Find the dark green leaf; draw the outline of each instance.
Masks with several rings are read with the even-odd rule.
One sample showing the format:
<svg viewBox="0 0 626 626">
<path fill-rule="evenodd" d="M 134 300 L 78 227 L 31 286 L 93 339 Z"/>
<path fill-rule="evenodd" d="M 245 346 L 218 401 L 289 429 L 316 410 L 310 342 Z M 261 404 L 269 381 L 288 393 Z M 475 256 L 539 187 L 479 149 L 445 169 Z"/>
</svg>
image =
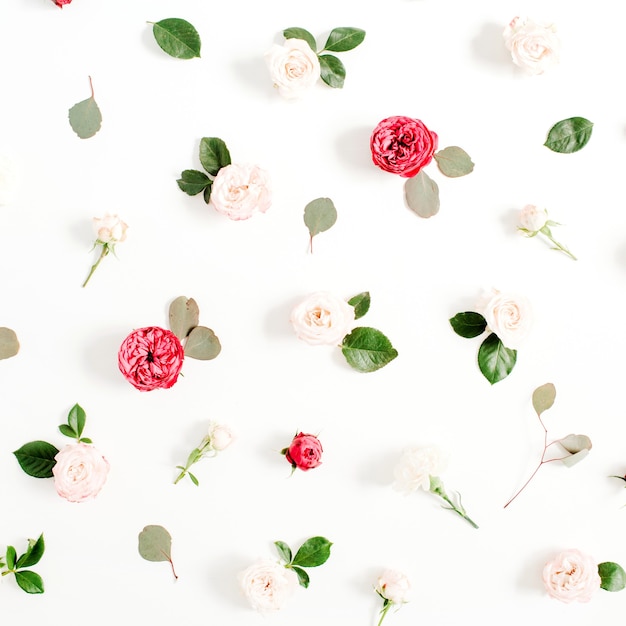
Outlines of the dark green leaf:
<svg viewBox="0 0 626 626">
<path fill-rule="evenodd" d="M 181 341 L 188 336 L 192 329 L 199 325 L 199 308 L 196 302 L 193 298 L 187 298 L 184 296 L 179 296 L 171 302 L 169 309 L 169 325 L 170 329 Z"/>
<path fill-rule="evenodd" d="M 0 327 L 0 360 L 9 358 L 16 355 L 19 350 L 19 344 L 15 331 L 5 327 Z"/>
<path fill-rule="evenodd" d="M 29 567 L 38 563 L 44 554 L 45 548 L 44 538 L 42 533 L 37 540 L 29 540 L 29 545 L 27 551 L 17 560 L 17 568 Z"/>
<path fill-rule="evenodd" d="M 218 338 L 212 330 L 203 326 L 195 326 L 191 331 L 185 343 L 184 351 L 186 356 L 196 359 L 203 360 L 211 360 L 217 357 L 221 351 L 221 345 Z"/>
<path fill-rule="evenodd" d="M 339 27 L 332 30 L 328 38 L 324 47 L 325 51 L 340 52 L 346 51 L 356 48 L 364 39 L 366 34 L 364 30 L 351 27 Z"/>
<path fill-rule="evenodd" d="M 194 485 L 197 486 L 199 486 L 199 482 L 196 476 L 192 473 L 191 472 L 187 472 L 189 477 Z"/>
<path fill-rule="evenodd" d="M 292 557 L 292 553 L 290 548 L 285 542 L 279 541 L 275 541 L 274 544 L 276 547 L 280 557 L 283 560 L 287 563 L 291 563 Z"/>
<path fill-rule="evenodd" d="M 473 338 L 479 336 L 485 331 L 487 324 L 486 320 L 481 314 L 474 312 L 462 312 L 457 314 L 449 320 L 452 327 L 455 332 L 462 337 L 467 338 Z"/>
<path fill-rule="evenodd" d="M 155 562 L 166 561 L 171 561 L 171 545 L 172 541 L 171 536 L 167 530 L 163 527 L 158 525 L 148 525 L 143 529 L 139 535 L 138 549 L 141 556 L 146 560 Z"/>
<path fill-rule="evenodd" d="M 383 367 L 398 356 L 398 352 L 393 347 L 390 341 L 383 333 L 376 329 L 368 327 L 357 327 L 342 340 L 341 349 L 349 365 L 360 372 L 373 372 Z"/>
<path fill-rule="evenodd" d="M 209 186 L 211 186 L 212 182 L 207 175 L 202 172 L 195 170 L 184 170 L 181 174 L 181 178 L 176 181 L 181 190 L 191 196 L 197 195 L 203 191 Z"/>
<path fill-rule="evenodd" d="M 331 228 L 336 223 L 337 215 L 336 209 L 331 199 L 327 198 L 317 198 L 306 205 L 304 211 L 304 220 L 305 224 L 309 230 L 311 241 L 311 250 L 312 248 L 312 240 L 314 236 Z"/>
<path fill-rule="evenodd" d="M 593 127 L 593 123 L 586 119 L 581 117 L 572 117 L 561 121 L 555 124 L 550 130 L 546 141 L 544 145 L 553 151 L 560 153 L 573 153 L 578 151 L 584 147 L 590 139 Z"/>
<path fill-rule="evenodd" d="M 303 567 L 315 567 L 321 565 L 326 562 L 330 555 L 330 550 L 332 543 L 324 537 L 318 536 L 311 538 L 304 542 L 297 552 L 291 564 Z"/>
<path fill-rule="evenodd" d="M 441 172 L 448 177 L 460 177 L 468 174 L 472 172 L 474 168 L 474 164 L 468 154 L 458 146 L 450 146 L 434 154 L 434 157 Z"/>
<path fill-rule="evenodd" d="M 88 444 L 92 444 L 93 443 L 91 439 L 86 437 L 83 437 L 79 439 L 79 442 Z"/>
<path fill-rule="evenodd" d="M 292 27 L 284 30 L 282 35 L 287 39 L 293 38 L 300 39 L 306 41 L 313 51 L 316 52 L 316 41 L 313 35 L 305 29 L 296 27 Z"/>
<path fill-rule="evenodd" d="M 419 216 L 423 218 L 428 218 L 438 213 L 440 207 L 439 192 L 437 183 L 433 180 L 422 170 L 407 180 L 404 187 L 405 199 L 407 206 Z"/>
<path fill-rule="evenodd" d="M 598 565 L 598 570 L 601 580 L 601 588 L 613 592 L 620 591 L 626 587 L 626 572 L 619 564 L 612 562 L 603 562 Z"/>
<path fill-rule="evenodd" d="M 201 43 L 200 37 L 194 26 L 185 20 L 177 18 L 169 18 L 153 23 L 153 34 L 159 46 L 168 54 L 173 57 L 181 59 L 190 59 L 196 57 L 200 57 Z"/>
<path fill-rule="evenodd" d="M 321 71 L 321 77 L 324 82 L 331 87 L 336 88 L 342 88 L 344 84 L 346 73 L 343 63 L 336 57 L 332 55 L 319 55 L 319 59 Z"/>
<path fill-rule="evenodd" d="M 81 138 L 90 138 L 100 130 L 102 122 L 102 115 L 92 93 L 91 97 L 76 104 L 69 109 L 69 121 L 72 128 L 77 135 Z"/>
<path fill-rule="evenodd" d="M 306 571 L 299 567 L 293 566 L 291 569 L 296 572 L 300 586 L 305 587 L 303 588 L 308 588 L 310 580 L 308 575 Z"/>
<path fill-rule="evenodd" d="M 206 204 L 209 204 L 210 200 L 211 193 L 212 187 L 212 183 L 211 183 L 204 189 L 203 196 L 204 200 Z"/>
<path fill-rule="evenodd" d="M 59 451 L 53 445 L 43 441 L 38 440 L 25 444 L 20 448 L 13 452 L 24 472 L 31 476 L 39 478 L 48 478 L 53 476 L 52 469 L 56 463 L 55 458 Z"/>
<path fill-rule="evenodd" d="M 215 137 L 205 137 L 201 139 L 199 153 L 200 162 L 208 173 L 215 177 L 221 168 L 231 164 L 231 157 L 228 149 L 224 141 Z"/>
<path fill-rule="evenodd" d="M 34 572 L 27 570 L 24 570 L 15 572 L 16 582 L 26 593 L 33 594 L 39 594 L 44 592 L 44 586 L 43 581 L 39 575 Z"/>
<path fill-rule="evenodd" d="M 16 566 L 17 555 L 14 546 L 8 546 L 6 552 L 6 556 L 5 558 L 8 570 L 14 570 Z"/>
<path fill-rule="evenodd" d="M 86 416 L 85 412 L 79 404 L 75 404 L 71 409 L 68 415 L 68 424 L 74 431 L 77 435 L 77 438 L 81 436 L 84 429 L 85 424 L 86 420 Z"/>
<path fill-rule="evenodd" d="M 353 307 L 354 307 L 355 315 L 355 320 L 360 318 L 364 316 L 368 311 L 370 307 L 371 298 L 370 297 L 370 293 L 366 291 L 358 294 L 351 298 L 347 303 Z"/>
<path fill-rule="evenodd" d="M 507 377 L 514 367 L 516 360 L 517 352 L 504 346 L 499 338 L 492 332 L 483 342 L 479 348 L 478 357 L 478 362 L 480 370 L 487 379 L 492 385 Z"/>
<path fill-rule="evenodd" d="M 532 396 L 532 402 L 535 412 L 540 416 L 545 411 L 553 406 L 556 396 L 556 390 L 554 384 L 550 383 L 547 383 L 535 389 Z"/>
<path fill-rule="evenodd" d="M 59 429 L 62 434 L 68 437 L 73 439 L 77 439 L 78 437 L 77 433 L 69 426 L 66 424 L 61 424 L 60 426 L 59 424 Z"/>
</svg>

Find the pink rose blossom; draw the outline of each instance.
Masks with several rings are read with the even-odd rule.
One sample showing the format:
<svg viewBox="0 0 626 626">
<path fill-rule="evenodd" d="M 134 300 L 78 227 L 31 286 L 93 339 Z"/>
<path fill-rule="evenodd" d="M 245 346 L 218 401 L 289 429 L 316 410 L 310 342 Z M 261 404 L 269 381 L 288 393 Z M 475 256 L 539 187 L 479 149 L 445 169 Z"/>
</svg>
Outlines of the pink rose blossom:
<svg viewBox="0 0 626 626">
<path fill-rule="evenodd" d="M 293 569 L 288 569 L 275 561 L 264 559 L 250 566 L 239 574 L 239 582 L 241 590 L 249 602 L 252 608 L 262 613 L 274 612 L 281 609 L 293 594 L 298 584 L 298 578 Z"/>
<path fill-rule="evenodd" d="M 551 561 L 546 564 L 543 570 L 543 581 L 548 594 L 552 597 L 566 603 L 574 601 L 583 602 L 588 602 L 600 588 L 601 580 L 598 570 L 598 565 L 593 558 L 580 552 L 576 549 L 571 549 L 560 553 Z"/>
<path fill-rule="evenodd" d="M 145 327 L 134 331 L 125 338 L 120 347 L 118 354 L 118 365 L 120 370 L 125 377 L 133 386 L 141 391 L 149 391 L 159 388 L 167 389 L 173 386 L 176 382 L 184 361 L 184 350 L 179 340 L 171 331 L 157 327 Z"/>
<path fill-rule="evenodd" d="M 505 28 L 503 34 L 506 47 L 510 52 L 514 63 L 530 75 L 539 75 L 554 65 L 558 64 L 561 44 L 556 31 L 556 27 L 552 24 L 535 21 L 526 17 L 522 18 L 517 15 Z"/>
<path fill-rule="evenodd" d="M 396 604 L 402 604 L 408 602 L 411 586 L 410 582 L 406 575 L 396 570 L 386 569 L 378 578 L 375 590 L 381 597 L 390 602 Z"/>
<path fill-rule="evenodd" d="M 245 220 L 257 213 L 265 213 L 271 205 L 272 196 L 269 175 L 266 171 L 254 165 L 247 165 L 231 164 L 220 169 L 212 184 L 210 202 L 216 210 L 233 220 Z"/>
<path fill-rule="evenodd" d="M 304 471 L 318 467 L 321 463 L 321 458 L 323 450 L 321 443 L 315 435 L 299 432 L 293 439 L 289 447 L 283 451 L 287 460 L 295 470 L 297 468 Z"/>
<path fill-rule="evenodd" d="M 99 492 L 105 483 L 109 470 L 109 462 L 91 445 L 83 443 L 76 443 L 65 446 L 55 457 L 56 462 L 52 469 L 56 488 L 59 495 L 71 502 L 81 502 L 94 498 Z"/>
<path fill-rule="evenodd" d="M 72 0 L 53 0 L 53 1 L 59 8 L 63 8 L 64 5 L 70 4 Z"/>
<path fill-rule="evenodd" d="M 316 292 L 311 294 L 293 309 L 290 316 L 290 320 L 297 336 L 310 345 L 339 345 L 343 339 L 352 329 L 355 319 L 355 312 L 353 307 L 345 301 L 328 292 Z"/>
<path fill-rule="evenodd" d="M 484 316 L 489 330 L 497 335 L 504 346 L 510 349 L 518 349 L 527 337 L 530 331 L 533 320 L 532 311 L 529 301 L 523 296 L 505 293 L 493 289 L 490 294 L 485 296 L 479 306 L 479 312 Z"/>
</svg>

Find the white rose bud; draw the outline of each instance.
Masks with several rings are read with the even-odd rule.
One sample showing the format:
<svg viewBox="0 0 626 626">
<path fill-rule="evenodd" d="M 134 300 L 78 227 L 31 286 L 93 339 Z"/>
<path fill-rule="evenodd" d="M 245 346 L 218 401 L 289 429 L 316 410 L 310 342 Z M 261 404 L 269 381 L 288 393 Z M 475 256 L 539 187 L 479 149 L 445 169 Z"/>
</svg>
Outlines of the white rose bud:
<svg viewBox="0 0 626 626">
<path fill-rule="evenodd" d="M 528 204 L 522 208 L 519 218 L 519 225 L 521 229 L 528 232 L 529 235 L 534 234 L 539 231 L 545 226 L 548 221 L 547 209 Z"/>
<path fill-rule="evenodd" d="M 233 434 L 227 426 L 214 423 L 210 424 L 208 436 L 211 447 L 216 451 L 221 451 L 227 448 L 232 442 L 234 438 Z"/>
<path fill-rule="evenodd" d="M 112 245 L 125 241 L 128 227 L 117 215 L 106 214 L 101 218 L 93 218 L 93 226 L 97 239 L 97 243 Z"/>
<path fill-rule="evenodd" d="M 290 38 L 281 46 L 276 44 L 264 55 L 274 86 L 278 89 L 281 96 L 291 99 L 302 97 L 317 81 L 321 73 L 318 57 L 305 40 Z"/>
<path fill-rule="evenodd" d="M 375 589 L 378 594 L 383 598 L 394 604 L 402 604 L 408 602 L 411 586 L 409 579 L 402 573 L 398 571 L 390 569 L 386 569 L 378 578 Z"/>
</svg>

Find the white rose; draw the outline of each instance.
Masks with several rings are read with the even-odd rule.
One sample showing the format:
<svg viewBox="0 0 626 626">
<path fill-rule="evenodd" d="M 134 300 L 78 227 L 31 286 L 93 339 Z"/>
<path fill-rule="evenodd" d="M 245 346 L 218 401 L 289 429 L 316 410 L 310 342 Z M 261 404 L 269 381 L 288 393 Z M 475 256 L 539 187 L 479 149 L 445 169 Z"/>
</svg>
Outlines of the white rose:
<svg viewBox="0 0 626 626">
<path fill-rule="evenodd" d="M 559 554 L 551 561 L 546 564 L 543 570 L 543 581 L 548 594 L 552 597 L 566 603 L 574 601 L 585 602 L 590 601 L 594 594 L 600 589 L 601 581 L 598 570 L 598 565 L 593 558 L 575 549 L 570 549 Z"/>
<path fill-rule="evenodd" d="M 93 218 L 93 226 L 97 239 L 98 243 L 113 245 L 125 241 L 128 226 L 116 215 L 105 214 L 104 218 Z"/>
<path fill-rule="evenodd" d="M 305 40 L 290 38 L 281 46 L 276 44 L 264 55 L 274 85 L 279 91 L 280 95 L 286 98 L 299 98 L 315 84 L 321 73 L 318 57 Z"/>
<path fill-rule="evenodd" d="M 504 294 L 494 289 L 490 295 L 485 298 L 478 312 L 485 317 L 489 330 L 497 335 L 504 346 L 510 349 L 517 349 L 526 338 L 532 325 L 532 312 L 529 301 L 520 295 Z"/>
<path fill-rule="evenodd" d="M 530 234 L 534 234 L 546 225 L 548 218 L 547 210 L 545 208 L 541 208 L 530 204 L 523 207 L 519 217 L 519 226 Z"/>
<path fill-rule="evenodd" d="M 515 17 L 504 30 L 503 35 L 506 47 L 511 53 L 513 62 L 529 74 L 534 75 L 542 74 L 545 70 L 558 63 L 561 44 L 556 32 L 556 27 L 552 24 L 536 22 L 528 18 Z"/>
<path fill-rule="evenodd" d="M 13 165 L 7 157 L 0 157 L 0 206 L 8 204 L 12 201 L 15 188 L 15 174 Z"/>
<path fill-rule="evenodd" d="M 71 502 L 81 502 L 95 497 L 105 484 L 109 470 L 109 463 L 98 450 L 91 445 L 83 443 L 76 443 L 65 446 L 55 457 L 56 462 L 52 469 L 55 484 L 58 494 Z"/>
<path fill-rule="evenodd" d="M 263 613 L 279 610 L 292 595 L 298 584 L 298 579 L 296 573 L 273 560 L 265 559 L 255 563 L 239 574 L 240 587 L 253 609 Z"/>
<path fill-rule="evenodd" d="M 406 449 L 394 470 L 394 489 L 403 492 L 407 495 L 420 488 L 428 492 L 430 488 L 430 476 L 438 476 L 445 471 L 447 464 L 447 457 L 439 448 L 433 446 L 420 448 L 414 447 Z"/>
<path fill-rule="evenodd" d="M 298 337 L 311 345 L 339 345 L 345 336 L 351 331 L 355 316 L 354 308 L 345 301 L 327 292 L 314 292 L 292 310 L 290 320 Z"/>
<path fill-rule="evenodd" d="M 216 451 L 221 451 L 227 448 L 232 443 L 234 436 L 230 429 L 224 425 L 213 423 L 210 424 L 208 436 L 211 447 Z"/>
<path fill-rule="evenodd" d="M 378 594 L 385 599 L 395 604 L 400 604 L 408 602 L 409 595 L 411 588 L 410 580 L 404 574 L 396 570 L 386 569 L 378 578 L 375 589 Z"/>
<path fill-rule="evenodd" d="M 271 191 L 269 175 L 266 171 L 254 165 L 247 165 L 231 164 L 220 169 L 212 185 L 210 199 L 211 203 L 217 211 L 227 216 L 233 220 L 246 220 L 259 211 L 263 213 L 271 206 Z"/>
</svg>

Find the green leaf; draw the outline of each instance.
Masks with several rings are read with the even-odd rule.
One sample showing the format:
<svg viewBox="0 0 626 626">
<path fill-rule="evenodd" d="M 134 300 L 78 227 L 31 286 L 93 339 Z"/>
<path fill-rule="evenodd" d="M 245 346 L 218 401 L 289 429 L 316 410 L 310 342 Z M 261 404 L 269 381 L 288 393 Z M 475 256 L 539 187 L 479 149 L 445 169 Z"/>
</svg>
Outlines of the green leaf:
<svg viewBox="0 0 626 626">
<path fill-rule="evenodd" d="M 39 478 L 48 478 L 53 476 L 52 469 L 56 463 L 55 458 L 59 450 L 51 444 L 38 440 L 23 445 L 22 447 L 13 452 L 24 472 L 31 476 Z"/>
<path fill-rule="evenodd" d="M 382 368 L 398 356 L 398 352 L 393 347 L 389 340 L 383 333 L 376 329 L 368 327 L 357 327 L 351 333 L 344 337 L 341 347 L 343 353 L 350 366 L 361 372 L 372 372 Z"/>
<path fill-rule="evenodd" d="M 178 18 L 169 18 L 153 23 L 153 34 L 159 46 L 168 54 L 173 57 L 181 59 L 190 59 L 196 57 L 200 57 L 201 43 L 200 37 L 194 26 L 185 20 Z"/>
<path fill-rule="evenodd" d="M 212 182 L 211 184 L 207 186 L 204 190 L 203 195 L 204 200 L 207 205 L 208 203 L 209 205 L 212 188 Z"/>
<path fill-rule="evenodd" d="M 212 185 L 212 182 L 206 174 L 197 170 L 184 170 L 181 174 L 181 178 L 176 181 L 181 190 L 191 196 L 199 194 Z"/>
<path fill-rule="evenodd" d="M 39 575 L 34 572 L 27 570 L 23 570 L 15 572 L 16 582 L 26 593 L 33 594 L 39 594 L 44 592 L 44 586 L 43 581 Z"/>
<path fill-rule="evenodd" d="M 300 586 L 305 587 L 303 588 L 308 588 L 310 580 L 308 575 L 306 571 L 300 567 L 294 566 L 290 568 L 296 572 Z"/>
<path fill-rule="evenodd" d="M 283 36 L 287 39 L 293 38 L 302 40 L 306 41 L 313 51 L 316 52 L 316 41 L 313 35 L 308 31 L 302 28 L 295 27 L 291 27 L 283 30 Z"/>
<path fill-rule="evenodd" d="M 184 351 L 186 356 L 196 359 L 203 360 L 211 360 L 217 357 L 221 350 L 221 345 L 218 338 L 212 330 L 203 326 L 195 326 L 191 331 L 185 343 Z"/>
<path fill-rule="evenodd" d="M 349 300 L 348 299 L 348 304 L 354 308 L 355 316 L 355 320 L 361 318 L 369 311 L 371 301 L 370 294 L 368 291 L 357 294 Z"/>
<path fill-rule="evenodd" d="M 547 383 L 535 389 L 532 396 L 532 402 L 535 412 L 540 416 L 545 411 L 553 406 L 556 396 L 556 390 L 554 384 L 550 383 Z"/>
<path fill-rule="evenodd" d="M 620 591 L 626 587 L 626 572 L 619 564 L 612 562 L 603 562 L 598 565 L 598 570 L 601 580 L 601 588 L 613 592 Z"/>
<path fill-rule="evenodd" d="M 8 546 L 6 551 L 6 555 L 5 559 L 7 564 L 7 568 L 10 570 L 14 570 L 16 566 L 17 555 L 14 546 Z"/>
<path fill-rule="evenodd" d="M 231 164 L 231 157 L 228 149 L 224 141 L 215 137 L 203 137 L 200 143 L 199 154 L 200 162 L 208 173 L 213 176 L 217 175 L 221 168 Z"/>
<path fill-rule="evenodd" d="M 479 336 L 485 331 L 487 324 L 486 320 L 481 314 L 474 312 L 460 312 L 450 319 L 449 321 L 455 333 L 465 338 L 473 338 Z"/>
<path fill-rule="evenodd" d="M 406 180 L 404 188 L 406 205 L 419 216 L 423 218 L 428 218 L 438 213 L 440 207 L 439 190 L 437 183 L 433 180 L 422 170 L 416 175 Z"/>
<path fill-rule="evenodd" d="M 340 52 L 347 51 L 355 48 L 363 42 L 366 33 L 362 29 L 350 27 L 339 27 L 332 30 L 328 38 L 324 47 L 325 51 Z"/>
<path fill-rule="evenodd" d="M 154 562 L 167 561 L 171 561 L 171 545 L 172 541 L 171 536 L 165 528 L 159 525 L 147 525 L 140 533 L 138 537 L 138 549 L 141 556 L 146 560 Z"/>
<path fill-rule="evenodd" d="M 504 346 L 499 338 L 492 332 L 483 342 L 479 348 L 478 357 L 478 362 L 480 370 L 485 377 L 492 385 L 502 380 L 508 376 L 512 370 L 516 361 L 517 351 L 508 348 Z"/>
<path fill-rule="evenodd" d="M 327 198 L 317 198 L 306 205 L 304 211 L 304 221 L 310 233 L 311 247 L 312 252 L 312 240 L 314 236 L 331 228 L 336 223 L 337 215 L 337 211 L 331 199 Z"/>
<path fill-rule="evenodd" d="M 556 441 L 562 448 L 571 454 L 571 456 L 561 459 L 561 462 L 568 467 L 571 467 L 585 458 L 591 449 L 592 445 L 591 440 L 585 435 L 568 434 L 570 435 Z"/>
<path fill-rule="evenodd" d="M 468 154 L 458 146 L 450 146 L 434 154 L 434 157 L 441 172 L 448 177 L 459 177 L 464 176 L 472 172 L 474 168 L 474 164 Z"/>
<path fill-rule="evenodd" d="M 328 85 L 333 88 L 342 88 L 344 84 L 346 73 L 343 63 L 336 57 L 332 55 L 320 55 L 318 58 L 320 63 L 321 73 L 320 75 L 322 80 Z"/>
<path fill-rule="evenodd" d="M 199 482 L 196 476 L 192 473 L 188 471 L 187 473 L 192 482 L 195 486 L 199 486 Z"/>
<path fill-rule="evenodd" d="M 102 121 L 102 115 L 94 97 L 93 88 L 90 77 L 91 97 L 76 104 L 69 110 L 69 121 L 72 128 L 77 135 L 81 138 L 90 138 L 100 130 Z"/>
<path fill-rule="evenodd" d="M 17 561 L 17 568 L 29 567 L 38 563 L 41 559 L 45 550 L 45 544 L 42 532 L 37 540 L 30 539 L 28 549 Z"/>
<path fill-rule="evenodd" d="M 560 153 L 573 153 L 578 151 L 584 147 L 590 139 L 593 127 L 593 123 L 582 117 L 572 117 L 561 121 L 555 124 L 550 130 L 544 145 L 553 151 Z"/>
<path fill-rule="evenodd" d="M 318 536 L 311 538 L 304 542 L 297 552 L 291 564 L 303 567 L 315 567 L 321 565 L 326 562 L 330 555 L 330 550 L 332 543 L 324 537 Z"/>
<path fill-rule="evenodd" d="M 84 429 L 85 424 L 86 420 L 86 415 L 84 410 L 79 404 L 75 404 L 71 409 L 68 415 L 68 424 L 73 430 L 76 434 L 77 438 L 81 436 Z"/>
<path fill-rule="evenodd" d="M 83 437 L 79 439 L 79 442 L 88 444 L 92 444 L 93 443 L 91 439 L 86 437 Z"/>
<path fill-rule="evenodd" d="M 77 439 L 78 437 L 77 433 L 69 426 L 66 424 L 61 424 L 58 428 L 61 433 L 66 436 L 73 439 Z"/>
<path fill-rule="evenodd" d="M 170 329 L 181 341 L 188 336 L 192 329 L 199 325 L 199 308 L 196 302 L 193 298 L 187 298 L 184 296 L 179 296 L 171 302 L 169 309 L 169 325 Z"/>
<path fill-rule="evenodd" d="M 276 547 L 280 557 L 283 560 L 287 563 L 291 563 L 292 557 L 292 553 L 290 548 L 285 542 L 279 541 L 275 541 L 274 544 Z"/>
<path fill-rule="evenodd" d="M 9 358 L 15 356 L 19 350 L 19 344 L 15 331 L 5 327 L 0 327 L 0 360 Z"/>
</svg>

